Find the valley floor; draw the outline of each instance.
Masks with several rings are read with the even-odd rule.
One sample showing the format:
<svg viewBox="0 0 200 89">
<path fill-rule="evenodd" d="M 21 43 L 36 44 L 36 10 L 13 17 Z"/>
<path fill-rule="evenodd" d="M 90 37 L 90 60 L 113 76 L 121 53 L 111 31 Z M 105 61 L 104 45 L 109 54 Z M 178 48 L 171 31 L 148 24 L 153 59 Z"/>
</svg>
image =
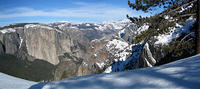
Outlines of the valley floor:
<svg viewBox="0 0 200 89">
<path fill-rule="evenodd" d="M 2 73 L 0 73 L 0 89 L 28 89 L 26 88 L 33 89 L 84 89 L 138 89 L 149 88 L 158 89 L 162 88 L 173 89 L 196 89 L 200 88 L 200 54 L 189 58 L 187 58 L 171 63 L 157 67 L 147 68 L 121 72 L 106 74 L 93 75 L 83 76 L 73 78 L 59 81 L 38 83 L 24 80 L 12 77 Z"/>
</svg>

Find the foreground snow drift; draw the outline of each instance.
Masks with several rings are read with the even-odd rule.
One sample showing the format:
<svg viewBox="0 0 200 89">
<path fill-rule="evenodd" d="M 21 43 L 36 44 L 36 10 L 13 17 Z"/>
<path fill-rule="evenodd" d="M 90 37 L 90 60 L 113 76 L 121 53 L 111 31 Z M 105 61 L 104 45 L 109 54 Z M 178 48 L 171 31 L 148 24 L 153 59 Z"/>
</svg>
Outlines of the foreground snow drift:
<svg viewBox="0 0 200 89">
<path fill-rule="evenodd" d="M 200 88 L 200 60 L 200 55 L 199 55 L 188 58 L 165 65 L 158 67 L 142 69 L 134 70 L 130 71 L 122 72 L 107 74 L 94 75 L 78 77 L 70 79 L 71 80 L 64 80 L 55 82 L 51 82 L 44 85 L 43 89 L 66 89 L 64 88 L 71 89 L 115 89 L 113 88 L 122 89 L 131 89 L 136 88 L 134 89 L 143 88 L 156 88 L 161 89 L 159 88 L 184 89 L 196 89 Z"/>
<path fill-rule="evenodd" d="M 53 82 L 43 82 L 36 84 L 33 82 L 28 81 L 12 77 L 5 74 L 0 73 L 0 89 L 25 89 L 29 87 L 29 89 L 134 89 L 149 88 L 158 89 L 162 88 L 173 89 L 199 89 L 200 87 L 200 58 L 200 54 L 198 55 L 184 59 L 168 64 L 158 67 L 156 67 L 141 69 L 129 71 L 113 73 L 108 74 L 92 75 L 78 77 L 70 79 Z"/>
<path fill-rule="evenodd" d="M 14 77 L 1 73 L 0 74 L 0 89 L 27 89 L 31 86 L 35 84 L 37 83 L 35 82 L 29 81 L 21 79 Z"/>
</svg>

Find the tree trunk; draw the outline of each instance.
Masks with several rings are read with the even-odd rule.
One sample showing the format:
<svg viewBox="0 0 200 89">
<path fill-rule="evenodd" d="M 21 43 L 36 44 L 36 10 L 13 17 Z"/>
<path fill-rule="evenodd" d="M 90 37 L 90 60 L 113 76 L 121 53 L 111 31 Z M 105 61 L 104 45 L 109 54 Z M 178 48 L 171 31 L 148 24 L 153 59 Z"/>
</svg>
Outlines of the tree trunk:
<svg viewBox="0 0 200 89">
<path fill-rule="evenodd" d="M 196 31 L 196 35 L 197 39 L 196 38 L 197 50 L 197 54 L 200 54 L 200 23 L 199 18 L 200 20 L 200 14 L 199 16 L 200 12 L 200 0 L 198 0 L 197 5 L 197 26 L 198 26 Z"/>
</svg>

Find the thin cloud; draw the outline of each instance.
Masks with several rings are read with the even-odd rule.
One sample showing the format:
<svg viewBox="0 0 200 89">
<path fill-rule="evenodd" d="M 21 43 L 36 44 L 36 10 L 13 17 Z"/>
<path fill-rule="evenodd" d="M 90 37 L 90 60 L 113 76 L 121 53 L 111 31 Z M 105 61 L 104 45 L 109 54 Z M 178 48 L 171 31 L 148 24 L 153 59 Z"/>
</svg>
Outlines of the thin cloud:
<svg viewBox="0 0 200 89">
<path fill-rule="evenodd" d="M 82 2 L 77 2 L 73 4 L 82 5 L 76 8 L 68 8 L 64 9 L 48 10 L 49 11 L 44 10 L 40 10 L 32 8 L 25 7 L 21 7 L 5 10 L 7 11 L 0 12 L 0 18 L 8 18 L 25 17 L 43 16 L 56 17 L 63 17 L 84 18 L 94 18 L 105 19 L 111 18 L 109 19 L 118 18 L 125 18 L 126 14 L 129 14 L 131 16 L 138 16 L 137 14 L 133 14 L 130 9 L 125 8 L 117 7 L 111 5 L 101 4 L 94 4 Z"/>
<path fill-rule="evenodd" d="M 87 5 L 90 3 L 84 2 L 73 2 L 73 4 L 78 5 L 84 5 L 82 6 Z"/>
</svg>

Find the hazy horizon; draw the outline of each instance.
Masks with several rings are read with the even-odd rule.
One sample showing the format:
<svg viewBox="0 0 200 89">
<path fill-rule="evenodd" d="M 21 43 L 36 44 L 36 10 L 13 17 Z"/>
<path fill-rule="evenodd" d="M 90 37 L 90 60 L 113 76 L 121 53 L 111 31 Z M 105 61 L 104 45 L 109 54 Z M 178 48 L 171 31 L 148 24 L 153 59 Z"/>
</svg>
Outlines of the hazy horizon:
<svg viewBox="0 0 200 89">
<path fill-rule="evenodd" d="M 128 4 L 128 0 L 100 0 L 102 1 L 96 0 L 83 0 L 85 1 L 79 0 L 47 0 L 27 0 L 19 0 L 15 1 L 11 0 L 1 0 L 0 3 L 0 11 L 1 9 L 0 16 L 0 26 L 3 26 L 11 24 L 20 23 L 30 23 L 34 22 L 45 23 L 61 21 L 78 22 L 84 22 L 97 23 L 107 21 L 113 21 L 126 19 L 126 14 L 137 17 L 141 15 L 144 16 L 148 16 L 151 14 L 149 13 L 145 13 L 141 11 L 138 12 L 129 8 Z M 156 13 L 160 10 L 158 10 L 153 13 Z"/>
</svg>

